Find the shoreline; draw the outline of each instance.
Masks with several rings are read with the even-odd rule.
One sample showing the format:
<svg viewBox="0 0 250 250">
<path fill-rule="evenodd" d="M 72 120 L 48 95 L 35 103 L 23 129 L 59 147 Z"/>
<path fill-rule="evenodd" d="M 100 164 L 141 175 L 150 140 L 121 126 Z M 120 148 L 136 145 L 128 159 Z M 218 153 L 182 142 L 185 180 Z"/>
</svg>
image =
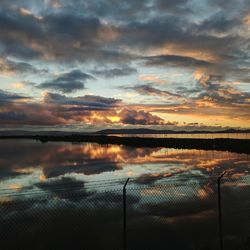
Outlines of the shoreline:
<svg viewBox="0 0 250 250">
<path fill-rule="evenodd" d="M 50 142 L 89 142 L 97 143 L 102 145 L 113 144 L 128 146 L 133 147 L 161 147 L 181 149 L 191 149 L 210 150 L 227 151 L 237 153 L 241 153 L 250 154 L 250 139 L 232 139 L 228 138 L 214 139 L 200 139 L 178 138 L 153 138 L 131 137 L 124 137 L 100 135 L 76 135 L 54 136 L 42 136 L 36 135 L 34 136 L 0 136 L 0 140 L 13 139 L 27 139 L 38 140 L 43 143 Z"/>
</svg>

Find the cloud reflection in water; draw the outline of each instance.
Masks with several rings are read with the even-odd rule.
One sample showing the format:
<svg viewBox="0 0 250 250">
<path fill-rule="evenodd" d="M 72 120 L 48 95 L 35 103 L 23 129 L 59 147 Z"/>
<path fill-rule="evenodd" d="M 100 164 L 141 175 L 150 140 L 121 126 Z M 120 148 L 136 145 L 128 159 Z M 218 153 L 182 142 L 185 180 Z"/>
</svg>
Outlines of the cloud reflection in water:
<svg viewBox="0 0 250 250">
<path fill-rule="evenodd" d="M 128 211 L 128 232 L 129 242 L 133 242 L 130 249 L 142 249 L 146 246 L 150 249 L 164 249 L 162 243 L 166 243 L 171 249 L 202 249 L 207 246 L 214 250 L 218 244 L 217 235 L 217 191 L 214 177 L 227 169 L 230 179 L 236 181 L 223 183 L 223 202 L 226 230 L 227 244 L 233 246 L 239 242 L 247 241 L 249 225 L 246 216 L 249 206 L 250 188 L 249 181 L 245 181 L 244 186 L 240 180 L 248 177 L 250 164 L 248 155 L 225 152 L 196 150 L 181 150 L 161 148 L 133 148 L 115 145 L 52 143 L 43 144 L 31 141 L 2 141 L 0 145 L 1 211 L 1 229 L 10 231 L 4 239 L 3 244 L 9 245 L 9 249 L 14 249 L 20 242 L 10 243 L 10 239 L 16 234 L 21 232 L 25 249 L 32 249 L 33 246 L 28 237 L 38 240 L 40 234 L 44 240 L 41 244 L 41 249 L 48 249 L 48 242 L 52 242 L 51 246 L 67 249 L 73 241 L 83 244 L 89 249 L 104 249 L 121 248 L 122 217 L 122 187 L 124 178 L 129 176 L 133 177 L 127 191 Z M 3 193 L 7 190 L 11 190 L 11 197 Z M 118 180 L 112 184 L 108 185 L 109 179 Z"/>
</svg>

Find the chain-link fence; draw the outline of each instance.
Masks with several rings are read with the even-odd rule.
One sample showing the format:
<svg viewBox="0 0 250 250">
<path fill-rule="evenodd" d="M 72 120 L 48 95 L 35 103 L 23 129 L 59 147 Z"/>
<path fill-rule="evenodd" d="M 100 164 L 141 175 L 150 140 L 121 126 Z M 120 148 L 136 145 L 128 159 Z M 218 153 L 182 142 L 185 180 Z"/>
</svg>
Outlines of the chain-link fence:
<svg viewBox="0 0 250 250">
<path fill-rule="evenodd" d="M 101 181 L 90 183 L 84 185 L 80 182 L 72 183 L 69 178 L 64 177 L 63 181 L 57 182 L 45 182 L 40 184 L 34 189 L 20 190 L 14 193 L 7 190 L 1 190 L 0 205 L 0 249 L 39 249 L 43 250 L 68 249 L 104 249 L 113 250 L 126 249 L 130 250 L 137 249 L 155 250 L 160 249 L 188 249 L 192 250 L 225 249 L 250 249 L 250 178 L 239 176 L 218 178 L 212 177 L 207 178 L 195 176 L 187 178 L 135 178 L 128 180 L 123 179 L 108 181 Z"/>
<path fill-rule="evenodd" d="M 129 189 L 129 193 L 133 194 L 140 198 L 140 202 L 133 205 L 128 203 L 130 209 L 128 219 L 128 244 L 132 243 L 128 249 L 202 249 L 211 245 L 211 249 L 216 249 L 217 245 L 217 240 L 216 199 L 216 195 L 213 189 L 213 183 L 202 180 L 194 181 L 183 180 L 178 183 L 172 183 L 153 185 L 142 184 L 142 186 Z"/>
<path fill-rule="evenodd" d="M 242 177 L 237 176 L 233 177 L 228 177 L 226 176 L 221 179 L 221 205 L 222 217 L 223 235 L 224 249 L 250 249 L 250 178 L 242 176 Z"/>
</svg>

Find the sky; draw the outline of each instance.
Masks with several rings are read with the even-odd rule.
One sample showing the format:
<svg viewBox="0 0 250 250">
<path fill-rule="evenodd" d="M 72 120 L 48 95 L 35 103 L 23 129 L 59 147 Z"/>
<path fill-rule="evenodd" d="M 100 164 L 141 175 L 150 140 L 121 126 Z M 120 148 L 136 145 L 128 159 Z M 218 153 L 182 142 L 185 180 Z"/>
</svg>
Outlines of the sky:
<svg viewBox="0 0 250 250">
<path fill-rule="evenodd" d="M 250 128 L 250 0 L 174 0 L 129 0 L 125 1 L 113 0 L 34 0 L 30 1 L 14 0 L 0 0 L 0 129 L 94 131 L 105 128 L 141 128 L 195 130 L 193 129 L 215 130 L 227 128 Z"/>
</svg>

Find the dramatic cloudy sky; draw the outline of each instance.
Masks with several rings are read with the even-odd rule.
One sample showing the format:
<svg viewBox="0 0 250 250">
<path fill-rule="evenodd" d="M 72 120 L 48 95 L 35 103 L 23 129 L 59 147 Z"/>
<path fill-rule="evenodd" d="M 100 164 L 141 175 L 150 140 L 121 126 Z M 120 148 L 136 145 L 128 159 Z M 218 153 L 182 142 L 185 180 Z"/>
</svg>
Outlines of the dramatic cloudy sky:
<svg viewBox="0 0 250 250">
<path fill-rule="evenodd" d="M 129 0 L 125 1 L 115 0 L 76 0 L 72 1 L 62 0 L 0 0 L 0 122 L 1 128 L 96 130 L 102 128 L 116 127 L 191 128 L 250 127 L 250 0 L 174 0 Z"/>
</svg>

